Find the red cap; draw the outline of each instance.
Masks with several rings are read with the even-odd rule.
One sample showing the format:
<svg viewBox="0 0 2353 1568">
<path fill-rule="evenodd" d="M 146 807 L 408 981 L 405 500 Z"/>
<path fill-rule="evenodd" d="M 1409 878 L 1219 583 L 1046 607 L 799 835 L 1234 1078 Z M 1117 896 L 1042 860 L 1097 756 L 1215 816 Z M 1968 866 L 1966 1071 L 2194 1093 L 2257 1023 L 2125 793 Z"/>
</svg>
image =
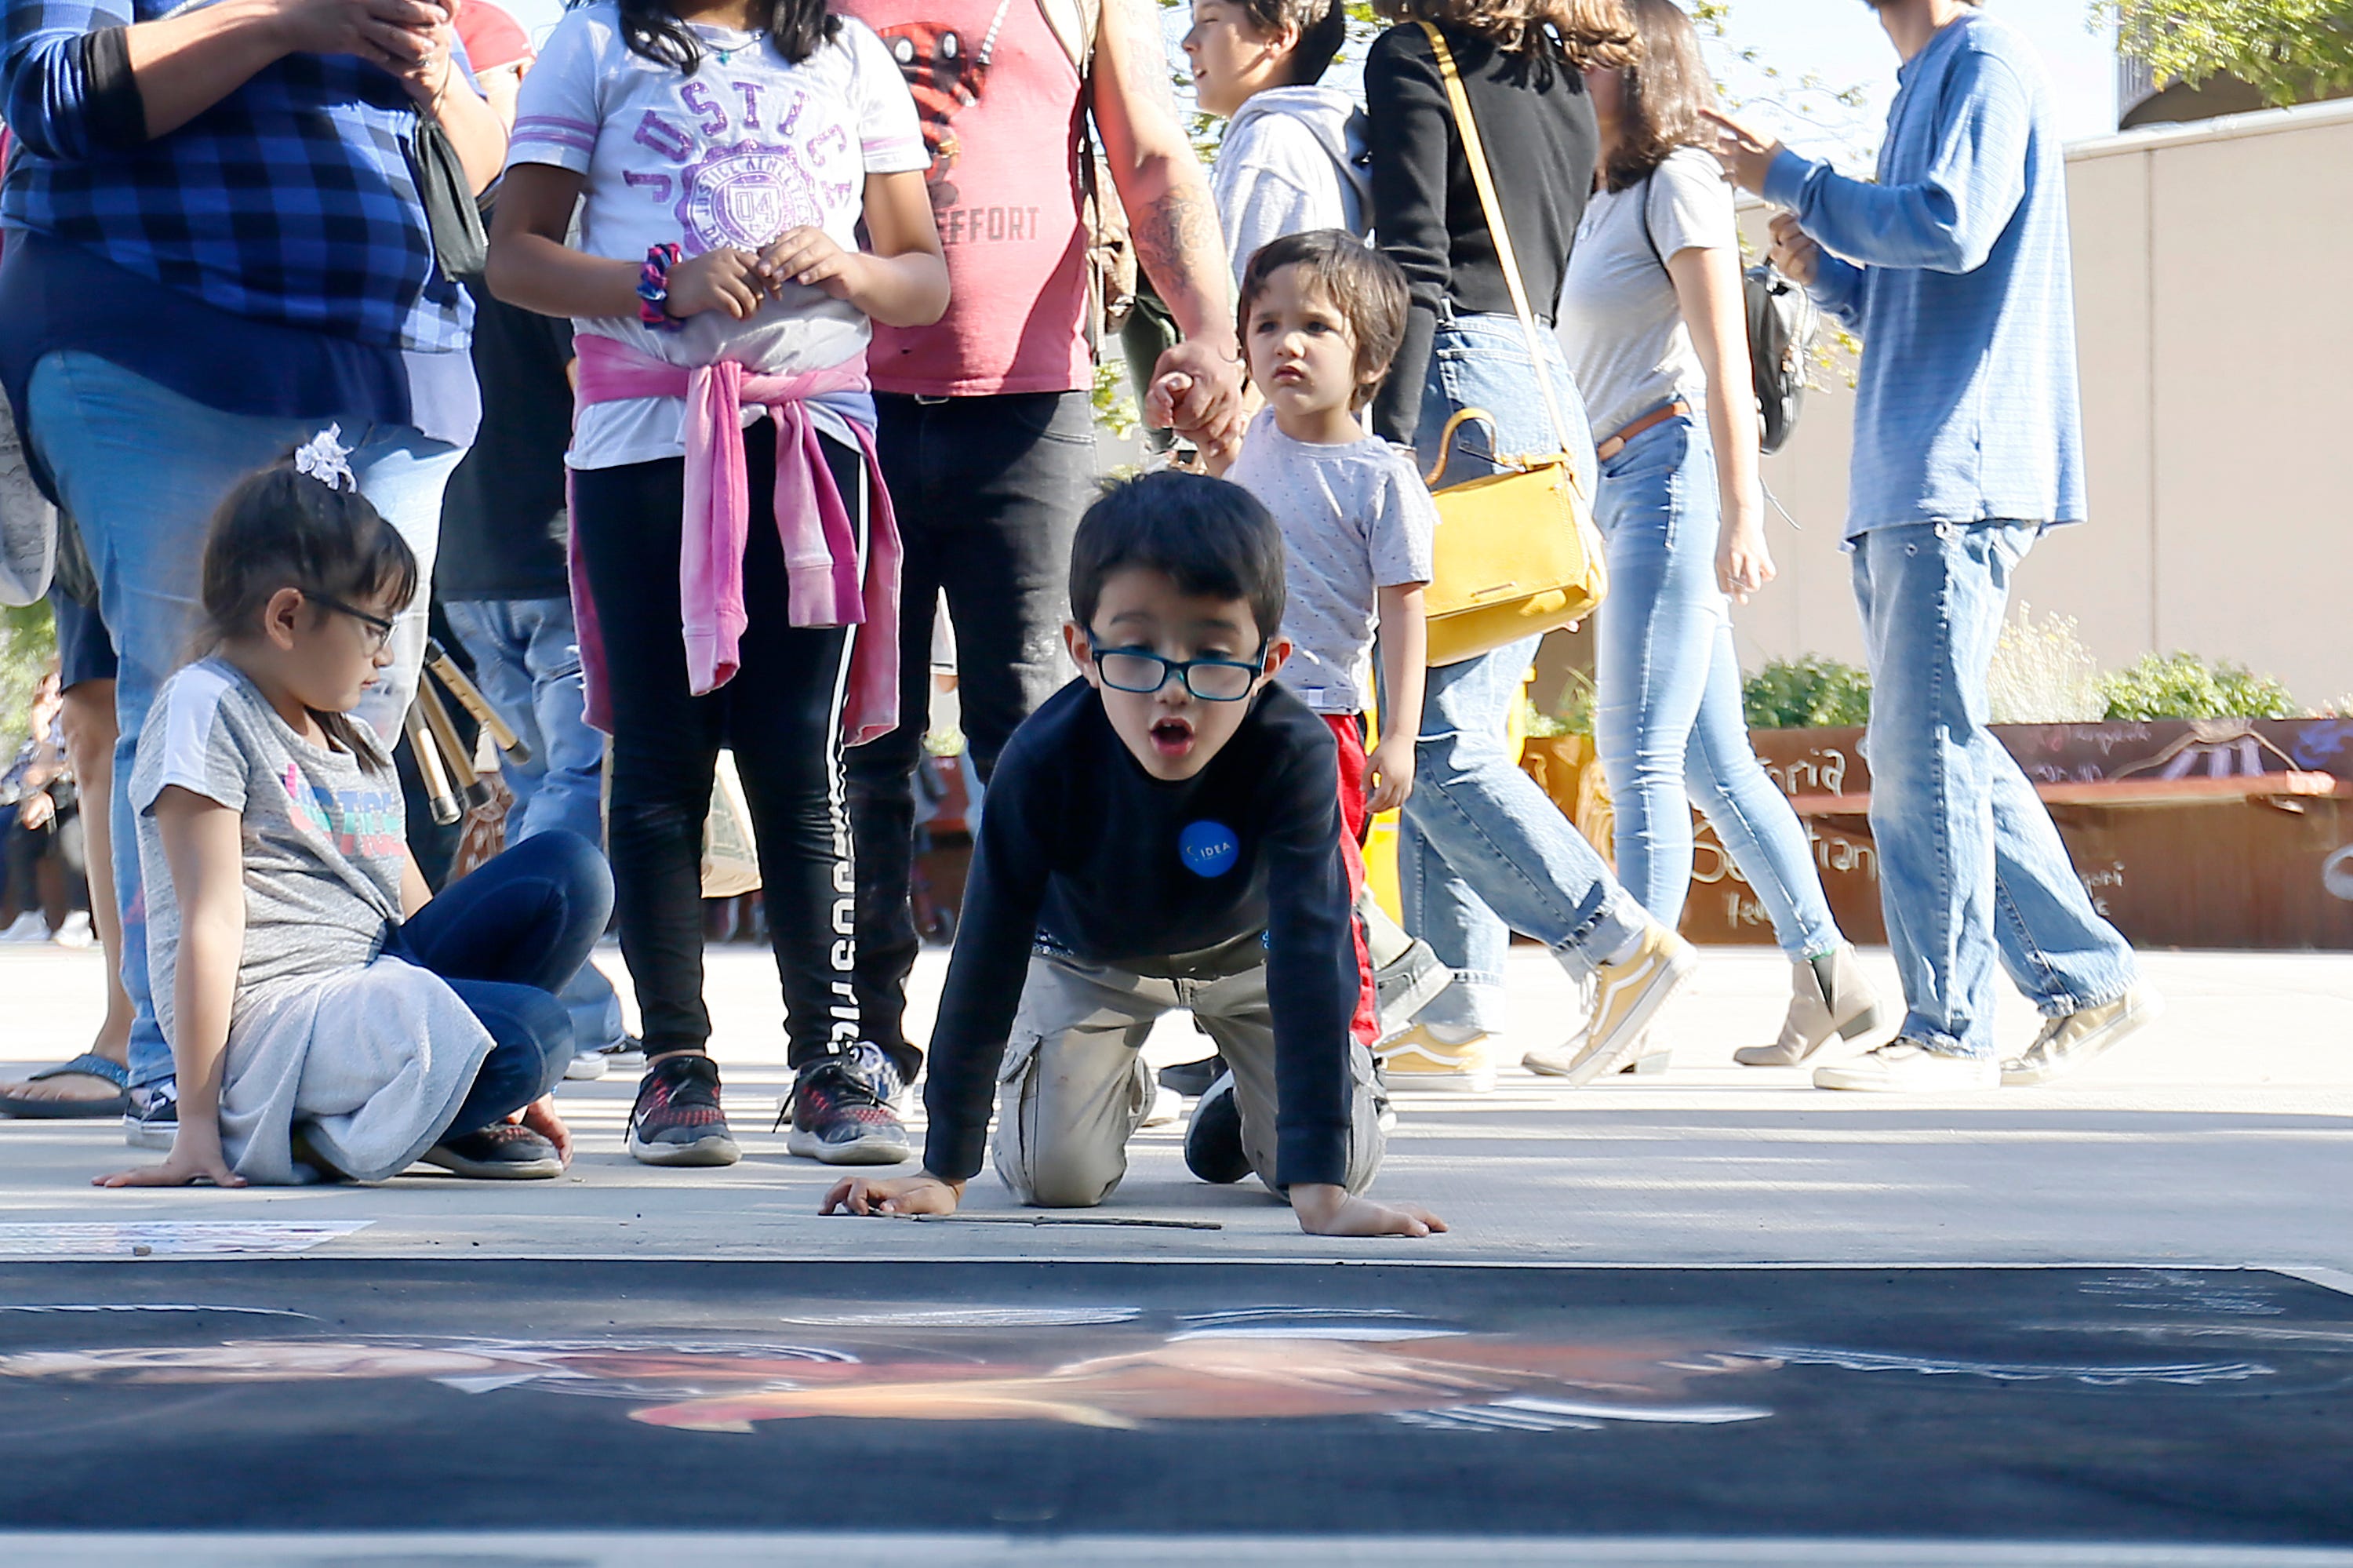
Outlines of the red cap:
<svg viewBox="0 0 2353 1568">
<path fill-rule="evenodd" d="M 452 22 L 476 74 L 533 60 L 536 55 L 526 33 L 512 16 L 490 0 L 451 0 Z"/>
</svg>

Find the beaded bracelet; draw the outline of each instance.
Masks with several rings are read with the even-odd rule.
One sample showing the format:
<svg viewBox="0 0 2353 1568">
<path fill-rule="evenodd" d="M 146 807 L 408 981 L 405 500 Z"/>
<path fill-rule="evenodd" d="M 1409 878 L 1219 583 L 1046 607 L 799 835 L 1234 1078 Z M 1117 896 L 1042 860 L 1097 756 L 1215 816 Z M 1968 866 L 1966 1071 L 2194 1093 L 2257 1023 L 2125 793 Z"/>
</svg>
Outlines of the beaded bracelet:
<svg viewBox="0 0 2353 1568">
<path fill-rule="evenodd" d="M 659 243 L 649 247 L 636 291 L 640 302 L 638 313 L 642 323 L 655 330 L 676 331 L 684 323 L 668 313 L 667 306 L 669 295 L 669 270 L 681 258 L 681 248 L 675 243 Z"/>
</svg>

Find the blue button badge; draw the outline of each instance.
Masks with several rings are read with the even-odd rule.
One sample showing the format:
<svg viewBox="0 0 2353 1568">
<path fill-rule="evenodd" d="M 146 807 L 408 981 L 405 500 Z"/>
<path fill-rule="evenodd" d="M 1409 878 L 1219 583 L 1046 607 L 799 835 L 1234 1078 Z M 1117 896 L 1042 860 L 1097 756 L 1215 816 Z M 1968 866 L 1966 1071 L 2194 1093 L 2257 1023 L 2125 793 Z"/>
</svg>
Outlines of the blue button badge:
<svg viewBox="0 0 2353 1568">
<path fill-rule="evenodd" d="M 1205 878 L 1218 877 L 1231 870 L 1239 859 L 1239 842 L 1232 830 L 1221 822 L 1207 820 L 1191 822 L 1179 832 L 1178 843 L 1180 856 L 1187 869 Z"/>
</svg>

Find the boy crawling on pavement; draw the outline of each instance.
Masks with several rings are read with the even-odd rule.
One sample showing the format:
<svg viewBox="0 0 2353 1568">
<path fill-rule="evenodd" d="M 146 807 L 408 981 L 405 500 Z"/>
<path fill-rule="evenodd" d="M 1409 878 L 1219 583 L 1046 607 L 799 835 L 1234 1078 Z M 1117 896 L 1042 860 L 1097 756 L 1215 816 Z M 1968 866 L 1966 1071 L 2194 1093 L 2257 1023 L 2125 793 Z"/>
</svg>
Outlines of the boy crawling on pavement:
<svg viewBox="0 0 2353 1568">
<path fill-rule="evenodd" d="M 1282 535 L 1263 506 L 1238 485 L 1165 471 L 1113 487 L 1082 519 L 1073 547 L 1066 645 L 1082 673 L 1016 731 L 992 779 L 934 1040 L 924 1104 L 930 1120 L 923 1174 L 902 1179 L 849 1178 L 830 1190 L 823 1213 L 951 1214 L 982 1160 L 993 1086 L 1000 1096 L 994 1160 L 1002 1180 L 1027 1204 L 1087 1208 L 1103 1202 L 1126 1173 L 1125 1146 L 1155 1098 L 1141 1045 L 1162 1012 L 1185 1006 L 1216 1043 L 1236 1078 L 1239 1135 L 1226 1181 L 1254 1172 L 1311 1234 L 1422 1236 L 1447 1227 L 1426 1210 L 1365 1198 L 1383 1156 L 1385 1100 L 1366 1050 L 1350 1039 L 1358 983 L 1331 729 L 1272 679 L 1293 650 L 1280 633 L 1285 596 Z"/>
</svg>

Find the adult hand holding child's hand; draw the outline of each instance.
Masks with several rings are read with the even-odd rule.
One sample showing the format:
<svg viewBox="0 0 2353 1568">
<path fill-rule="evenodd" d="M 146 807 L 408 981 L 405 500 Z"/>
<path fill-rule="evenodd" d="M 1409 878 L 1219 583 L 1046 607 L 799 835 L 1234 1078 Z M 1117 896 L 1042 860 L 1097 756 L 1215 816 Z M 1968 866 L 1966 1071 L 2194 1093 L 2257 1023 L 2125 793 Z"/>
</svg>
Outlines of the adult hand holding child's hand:
<svg viewBox="0 0 2353 1568">
<path fill-rule="evenodd" d="M 1360 1195 L 1351 1195 L 1340 1185 L 1301 1183 L 1290 1188 L 1289 1198 L 1303 1232 L 1313 1234 L 1342 1236 L 1397 1236 L 1421 1237 L 1449 1230 L 1447 1224 L 1431 1212 L 1414 1204 L 1385 1205 Z"/>
<path fill-rule="evenodd" d="M 820 1214 L 840 1213 L 861 1216 L 893 1216 L 924 1214 L 950 1215 L 956 1212 L 963 1186 L 925 1174 L 909 1178 L 883 1179 L 852 1177 L 838 1182 L 828 1192 L 820 1208 Z"/>
</svg>

